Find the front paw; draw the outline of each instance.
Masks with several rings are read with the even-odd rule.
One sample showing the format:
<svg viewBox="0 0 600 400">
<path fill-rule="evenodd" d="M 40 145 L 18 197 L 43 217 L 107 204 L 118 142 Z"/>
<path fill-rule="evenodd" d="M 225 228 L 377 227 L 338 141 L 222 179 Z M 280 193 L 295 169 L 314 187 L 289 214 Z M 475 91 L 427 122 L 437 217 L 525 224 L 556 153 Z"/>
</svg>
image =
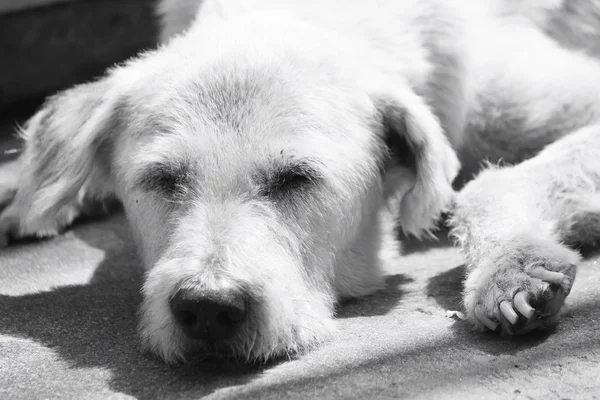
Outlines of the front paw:
<svg viewBox="0 0 600 400">
<path fill-rule="evenodd" d="M 483 331 L 487 330 L 498 331 L 505 335 L 519 335 L 538 329 L 546 329 L 555 325 L 557 318 L 566 298 L 570 293 L 576 274 L 576 264 L 578 257 L 574 252 L 557 244 L 552 248 L 536 249 L 531 247 L 514 251 L 508 250 L 501 256 L 489 261 L 490 265 L 477 267 L 469 276 L 465 283 L 464 302 L 467 318 L 475 327 Z"/>
<path fill-rule="evenodd" d="M 8 243 L 9 238 L 17 231 L 17 225 L 18 219 L 13 211 L 10 210 L 12 204 L 15 198 L 17 192 L 18 178 L 18 165 L 16 161 L 0 165 L 0 247 L 5 247 Z"/>
<path fill-rule="evenodd" d="M 10 239 L 16 236 L 17 229 L 18 225 L 18 221 L 16 217 L 9 213 L 0 213 L 0 248 L 5 247 L 8 245 Z"/>
<path fill-rule="evenodd" d="M 81 207 L 77 204 L 72 204 L 64 206 L 57 212 L 43 218 L 39 218 L 34 220 L 28 220 L 25 212 L 21 211 L 17 203 L 14 202 L 0 213 L 0 248 L 5 247 L 13 240 L 17 240 L 27 238 L 36 238 L 41 239 L 56 236 L 67 226 L 71 224 L 81 213 Z"/>
</svg>

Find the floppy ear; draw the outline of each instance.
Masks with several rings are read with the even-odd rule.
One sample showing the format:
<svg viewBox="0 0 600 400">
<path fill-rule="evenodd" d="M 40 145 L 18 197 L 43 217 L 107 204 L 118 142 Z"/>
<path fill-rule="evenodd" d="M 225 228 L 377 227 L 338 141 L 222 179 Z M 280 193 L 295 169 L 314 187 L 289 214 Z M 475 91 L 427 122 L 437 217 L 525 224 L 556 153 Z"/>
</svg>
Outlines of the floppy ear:
<svg viewBox="0 0 600 400">
<path fill-rule="evenodd" d="M 455 194 L 451 184 L 458 172 L 460 165 L 456 155 L 444 133 L 438 120 L 423 100 L 408 87 L 403 86 L 370 94 L 386 132 L 388 142 L 402 143 L 404 147 L 410 166 L 403 168 L 403 174 L 391 172 L 386 179 L 386 184 L 399 188 L 404 182 L 389 181 L 412 172 L 412 187 L 401 197 L 399 221 L 404 233 L 420 236 L 433 230 L 440 215 L 450 204 Z"/>
<path fill-rule="evenodd" d="M 45 230 L 51 232 L 71 222 L 74 216 L 72 211 L 66 212 L 67 206 L 74 206 L 86 197 L 106 194 L 111 187 L 108 161 L 113 134 L 119 127 L 119 100 L 106 78 L 92 83 L 80 85 L 49 98 L 39 111 L 28 121 L 20 131 L 25 143 L 25 149 L 20 159 L 21 171 L 15 198 L 9 208 L 18 219 L 19 231 L 23 233 L 38 233 Z"/>
</svg>

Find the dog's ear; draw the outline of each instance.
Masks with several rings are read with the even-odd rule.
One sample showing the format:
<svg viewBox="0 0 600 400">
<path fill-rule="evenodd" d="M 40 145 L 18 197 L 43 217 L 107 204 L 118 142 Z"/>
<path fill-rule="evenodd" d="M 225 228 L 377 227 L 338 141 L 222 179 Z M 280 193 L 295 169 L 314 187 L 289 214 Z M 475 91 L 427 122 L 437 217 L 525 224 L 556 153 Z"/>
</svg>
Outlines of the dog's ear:
<svg viewBox="0 0 600 400">
<path fill-rule="evenodd" d="M 80 85 L 49 98 L 38 112 L 21 128 L 21 134 L 25 142 L 25 149 L 21 157 L 21 174 L 17 192 L 13 204 L 18 207 L 25 220 L 25 225 L 46 218 L 50 218 L 66 205 L 77 202 L 83 197 L 98 194 L 110 186 L 110 166 L 108 161 L 114 134 L 120 128 L 119 107 L 120 101 L 118 95 L 106 78 L 94 82 Z"/>
<path fill-rule="evenodd" d="M 443 211 L 450 205 L 454 195 L 452 183 L 459 170 L 459 161 L 443 131 L 439 121 L 426 104 L 423 99 L 406 86 L 400 86 L 370 93 L 377 112 L 377 117 L 385 131 L 386 141 L 392 153 L 403 159 L 397 161 L 405 166 L 400 170 L 412 172 L 412 188 L 405 190 L 401 199 L 399 221 L 404 233 L 420 236 L 431 232 Z M 406 182 L 394 182 L 401 174 L 391 172 L 386 178 L 386 186 L 390 184 L 392 188 L 402 186 Z"/>
</svg>

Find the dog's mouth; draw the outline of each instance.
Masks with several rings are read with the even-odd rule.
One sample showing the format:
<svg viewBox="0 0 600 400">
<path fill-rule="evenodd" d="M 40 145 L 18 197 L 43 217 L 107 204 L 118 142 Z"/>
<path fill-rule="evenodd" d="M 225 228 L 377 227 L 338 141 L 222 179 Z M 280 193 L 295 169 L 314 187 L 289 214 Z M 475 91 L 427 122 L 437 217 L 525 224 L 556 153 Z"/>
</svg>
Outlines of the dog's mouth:
<svg viewBox="0 0 600 400">
<path fill-rule="evenodd" d="M 242 342 L 234 340 L 220 341 L 213 341 L 197 340 L 191 350 L 185 357 L 186 362 L 198 361 L 199 362 L 217 362 L 228 363 L 238 365 L 255 365 L 264 366 L 279 363 L 296 359 L 308 353 L 313 348 L 289 349 L 277 349 L 265 354 L 257 352 L 252 343 L 246 342 L 246 345 L 242 345 Z"/>
<path fill-rule="evenodd" d="M 270 332 L 265 332 L 263 324 L 258 323 L 256 315 L 246 315 L 242 318 L 237 312 L 232 315 L 218 315 L 213 322 L 199 321 L 195 315 L 182 315 L 177 323 L 187 342 L 186 360 L 223 361 L 255 365 L 262 365 L 279 362 L 295 358 L 310 351 L 315 346 L 311 345 L 304 346 L 294 340 L 292 344 L 278 341 L 268 336 Z M 182 323 L 187 323 L 193 326 L 206 324 L 197 331 L 186 331 L 181 327 Z M 248 313 L 252 313 L 252 308 L 248 307 Z"/>
<path fill-rule="evenodd" d="M 257 368 L 264 368 L 301 357 L 306 351 L 290 352 L 283 351 L 272 354 L 267 357 L 256 354 L 249 354 L 242 350 L 236 350 L 236 346 L 231 342 L 212 342 L 200 341 L 203 343 L 198 347 L 186 354 L 185 363 L 192 363 L 209 364 L 212 366 L 232 366 L 236 368 L 244 367 Z"/>
<path fill-rule="evenodd" d="M 261 282 L 249 282 L 232 279 L 230 275 L 214 273 L 188 274 L 188 276 L 173 283 L 150 276 L 146 284 L 140 318 L 140 332 L 143 346 L 167 362 L 173 364 L 200 359 L 229 359 L 248 364 L 263 364 L 278 360 L 294 358 L 311 350 L 330 338 L 336 329 L 327 297 L 309 287 L 302 286 L 302 281 L 293 287 L 283 288 L 275 282 L 266 286 Z M 168 270 L 168 264 L 161 264 L 154 272 Z M 171 287 L 168 292 L 164 290 L 167 285 Z"/>
<path fill-rule="evenodd" d="M 211 341 L 206 341 L 200 339 L 196 341 L 200 348 L 188 355 L 193 359 L 209 361 L 218 360 L 232 362 L 247 362 L 247 360 L 239 354 L 235 352 L 233 347 L 225 342 Z"/>
<path fill-rule="evenodd" d="M 258 326 L 250 332 L 249 325 L 243 325 L 238 332 L 234 336 L 227 339 L 212 338 L 210 339 L 187 337 L 189 346 L 186 360 L 215 361 L 225 361 L 233 363 L 254 364 L 263 364 L 277 361 L 282 359 L 284 354 L 288 360 L 296 351 L 273 351 L 268 354 L 263 354 L 259 351 L 261 336 Z"/>
</svg>

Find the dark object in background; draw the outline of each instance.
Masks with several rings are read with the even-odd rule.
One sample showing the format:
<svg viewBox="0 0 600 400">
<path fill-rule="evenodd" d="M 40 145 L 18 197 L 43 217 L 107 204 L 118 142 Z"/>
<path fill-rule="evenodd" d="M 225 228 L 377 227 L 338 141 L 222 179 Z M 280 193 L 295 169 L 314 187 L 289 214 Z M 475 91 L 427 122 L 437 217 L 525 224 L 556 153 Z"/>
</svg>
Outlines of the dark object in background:
<svg viewBox="0 0 600 400">
<path fill-rule="evenodd" d="M 21 115 L 30 113 L 39 105 L 45 96 L 78 83 L 84 82 L 103 74 L 107 67 L 126 59 L 143 49 L 154 47 L 157 39 L 157 23 L 154 14 L 154 0 L 78 0 L 20 9 L 10 13 L 0 9 L 0 115 L 6 118 L 21 120 Z M 8 132 L 1 130 L 0 138 Z"/>
</svg>

